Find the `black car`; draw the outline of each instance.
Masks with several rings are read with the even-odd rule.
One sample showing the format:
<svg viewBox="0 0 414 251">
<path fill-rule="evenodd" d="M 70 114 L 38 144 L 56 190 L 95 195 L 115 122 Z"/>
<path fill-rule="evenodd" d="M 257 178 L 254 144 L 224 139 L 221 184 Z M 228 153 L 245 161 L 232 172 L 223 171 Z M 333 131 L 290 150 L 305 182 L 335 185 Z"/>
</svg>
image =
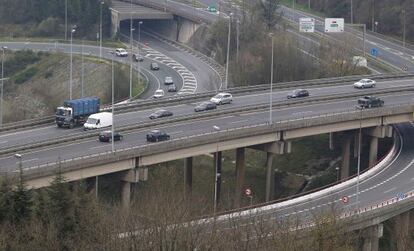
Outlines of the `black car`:
<svg viewBox="0 0 414 251">
<path fill-rule="evenodd" d="M 171 85 L 169 85 L 168 88 L 168 92 L 176 92 L 177 90 L 176 86 L 173 84 Z"/>
<path fill-rule="evenodd" d="M 154 112 L 155 113 L 150 114 L 149 118 L 152 119 L 156 119 L 158 118 L 171 116 L 174 114 L 170 111 L 169 111 L 162 109 L 160 109 Z"/>
<path fill-rule="evenodd" d="M 140 62 L 144 61 L 144 57 L 143 56 L 136 53 L 133 54 L 133 58 L 136 62 Z"/>
<path fill-rule="evenodd" d="M 151 63 L 150 68 L 152 70 L 159 70 L 159 67 L 157 63 Z"/>
<path fill-rule="evenodd" d="M 289 99 L 292 98 L 305 97 L 309 96 L 309 92 L 307 90 L 301 89 L 297 89 L 295 90 L 289 94 L 288 94 L 287 98 Z"/>
<path fill-rule="evenodd" d="M 111 142 L 112 140 L 112 136 L 111 131 L 107 130 L 108 131 L 103 131 L 99 133 L 99 141 L 104 142 Z M 123 136 L 119 133 L 115 131 L 114 134 L 114 141 L 118 141 L 123 139 Z"/>
<path fill-rule="evenodd" d="M 207 102 L 202 102 L 202 103 L 198 105 L 194 108 L 195 112 L 203 111 L 208 110 L 216 109 L 217 107 L 218 106 L 214 103 L 210 101 L 205 101 Z"/>
<path fill-rule="evenodd" d="M 162 131 L 158 130 L 153 130 L 147 134 L 146 137 L 146 138 L 148 142 L 154 142 L 170 140 L 170 135 Z"/>
<path fill-rule="evenodd" d="M 365 96 L 359 99 L 358 98 L 358 103 L 357 108 L 361 109 L 364 108 L 381 107 L 384 105 L 384 101 L 381 99 L 377 97 L 373 96 Z"/>
</svg>

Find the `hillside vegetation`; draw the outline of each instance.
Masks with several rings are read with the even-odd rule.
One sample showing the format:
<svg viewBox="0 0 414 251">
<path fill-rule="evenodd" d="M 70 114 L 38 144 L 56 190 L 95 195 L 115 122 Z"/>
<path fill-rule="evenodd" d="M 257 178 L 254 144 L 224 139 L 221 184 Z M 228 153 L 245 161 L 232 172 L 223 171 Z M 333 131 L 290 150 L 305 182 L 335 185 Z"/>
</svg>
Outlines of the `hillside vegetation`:
<svg viewBox="0 0 414 251">
<path fill-rule="evenodd" d="M 11 79 L 5 83 L 4 122 L 10 122 L 54 114 L 55 108 L 63 103 L 63 100 L 69 99 L 69 78 L 70 60 L 68 55 L 58 53 L 54 54 L 39 52 L 37 53 L 29 51 L 19 51 L 11 54 L 8 52 L 4 65 L 5 69 L 5 76 Z M 111 66 L 110 62 L 88 57 L 84 57 L 83 75 L 84 91 L 84 96 L 97 96 L 101 97 L 101 103 L 106 104 L 110 103 L 111 91 Z M 121 64 L 116 64 L 114 73 L 115 79 L 115 99 L 119 100 L 129 96 L 129 67 Z M 73 56 L 73 98 L 81 98 L 82 74 L 82 64 L 80 55 Z M 134 84 L 136 94 L 142 91 L 145 87 L 145 83 L 142 80 L 140 86 L 134 73 Z"/>
</svg>

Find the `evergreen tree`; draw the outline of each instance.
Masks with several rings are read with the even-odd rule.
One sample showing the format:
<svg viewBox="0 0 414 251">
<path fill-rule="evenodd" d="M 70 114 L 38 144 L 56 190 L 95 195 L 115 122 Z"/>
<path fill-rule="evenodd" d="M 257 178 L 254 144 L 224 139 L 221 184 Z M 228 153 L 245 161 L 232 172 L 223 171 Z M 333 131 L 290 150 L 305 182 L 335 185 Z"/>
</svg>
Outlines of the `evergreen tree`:
<svg viewBox="0 0 414 251">
<path fill-rule="evenodd" d="M 20 175 L 16 190 L 13 191 L 12 215 L 13 221 L 14 222 L 18 223 L 23 221 L 29 219 L 32 211 L 33 202 L 32 201 L 32 195 L 31 191 L 27 189 L 24 183 L 23 178 L 23 172 L 21 166 L 20 167 Z"/>
<path fill-rule="evenodd" d="M 0 223 L 4 223 L 10 220 L 11 216 L 10 212 L 12 211 L 12 204 L 13 196 L 12 187 L 8 178 L 6 176 L 0 183 Z"/>
</svg>

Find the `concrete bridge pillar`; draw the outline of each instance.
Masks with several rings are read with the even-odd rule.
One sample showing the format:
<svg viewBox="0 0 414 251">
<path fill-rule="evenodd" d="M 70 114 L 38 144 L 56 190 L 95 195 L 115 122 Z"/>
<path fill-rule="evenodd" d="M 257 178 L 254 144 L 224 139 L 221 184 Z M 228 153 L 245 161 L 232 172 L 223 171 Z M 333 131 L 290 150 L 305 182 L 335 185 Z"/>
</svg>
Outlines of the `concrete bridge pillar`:
<svg viewBox="0 0 414 251">
<path fill-rule="evenodd" d="M 335 133 L 331 132 L 329 134 L 329 148 L 330 150 L 334 150 L 335 148 Z"/>
<path fill-rule="evenodd" d="M 128 210 L 130 205 L 131 195 L 131 184 L 133 183 L 137 183 L 141 181 L 146 181 L 148 178 L 148 168 L 139 167 L 136 167 L 136 168 L 121 172 L 120 176 L 121 184 L 121 204 L 123 209 Z M 138 159 L 137 158 L 136 163 L 138 163 Z"/>
<path fill-rule="evenodd" d="M 193 161 L 193 157 L 187 157 L 189 158 L 185 158 L 184 163 L 184 186 L 185 194 L 186 196 L 191 195 L 192 189 L 192 177 Z"/>
<path fill-rule="evenodd" d="M 410 210 L 392 218 L 393 222 L 392 241 L 391 250 L 400 251 L 404 251 L 413 250 L 409 247 L 411 247 L 411 238 L 409 229 L 410 227 Z"/>
<path fill-rule="evenodd" d="M 371 128 L 364 130 L 365 134 L 371 137 L 370 142 L 369 162 L 369 166 L 370 166 L 374 165 L 377 161 L 378 149 L 378 140 L 379 138 L 392 137 L 392 135 L 393 131 L 391 126 L 379 126 Z"/>
<path fill-rule="evenodd" d="M 94 194 L 96 199 L 98 199 L 98 177 L 100 176 L 94 176 L 96 177 L 91 177 L 86 179 L 86 183 L 88 192 L 92 193 Z"/>
<path fill-rule="evenodd" d="M 348 178 L 350 174 L 350 149 L 351 141 L 351 137 L 348 133 L 346 134 L 345 135 L 344 142 L 342 148 L 342 159 L 341 174 L 340 176 L 341 180 Z"/>
<path fill-rule="evenodd" d="M 218 205 L 220 200 L 221 186 L 221 181 L 222 163 L 222 152 L 220 151 L 215 153 L 214 152 L 215 172 L 215 192 L 216 198 L 215 196 L 216 205 Z"/>
<path fill-rule="evenodd" d="M 273 162 L 273 159 L 275 154 L 271 152 L 267 152 L 266 167 L 266 197 L 265 195 L 266 202 L 273 200 L 274 192 L 274 186 L 275 188 L 274 181 L 274 170 L 272 166 Z"/>
<path fill-rule="evenodd" d="M 369 160 L 369 165 L 370 167 L 374 165 L 375 164 L 377 160 L 378 150 L 378 138 L 376 137 L 371 137 L 370 142 Z"/>
<path fill-rule="evenodd" d="M 240 207 L 241 199 L 245 176 L 245 148 L 237 148 L 236 151 L 236 177 L 235 198 L 235 207 L 238 208 Z"/>
<path fill-rule="evenodd" d="M 131 182 L 125 181 L 121 181 L 121 203 L 122 207 L 124 210 L 128 210 L 130 206 L 131 188 Z"/>
<path fill-rule="evenodd" d="M 365 251 L 378 251 L 379 249 L 379 238 L 382 237 L 383 228 L 383 224 L 378 224 L 369 227 L 363 230 L 363 245 L 362 250 Z"/>
</svg>

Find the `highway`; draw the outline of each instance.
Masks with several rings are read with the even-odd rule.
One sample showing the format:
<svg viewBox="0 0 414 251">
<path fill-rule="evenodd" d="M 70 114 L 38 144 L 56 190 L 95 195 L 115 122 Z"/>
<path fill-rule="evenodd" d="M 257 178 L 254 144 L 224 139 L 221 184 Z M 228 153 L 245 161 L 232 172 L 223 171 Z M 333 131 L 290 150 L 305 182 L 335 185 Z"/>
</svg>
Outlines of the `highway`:
<svg viewBox="0 0 414 251">
<path fill-rule="evenodd" d="M 81 127 L 72 129 L 58 128 L 54 123 L 53 125 L 10 133 L 6 133 L 0 134 L 0 151 L 12 147 L 42 142 L 54 139 L 58 139 L 63 136 L 67 137 L 70 136 L 81 135 L 85 133 Z M 189 103 L 171 106 L 162 106 L 157 108 L 143 109 L 136 111 L 118 114 L 115 108 L 115 127 L 142 124 L 146 122 L 150 122 L 149 115 L 156 110 L 160 108 L 166 109 L 172 111 L 175 117 L 195 114 L 194 108 L 198 102 L 196 103 Z M 378 82 L 376 88 L 362 90 L 353 88 L 352 83 L 348 83 L 327 87 L 317 87 L 308 89 L 312 97 L 318 97 L 335 94 L 343 94 L 348 93 L 355 94 L 355 100 L 359 96 L 361 96 L 371 92 L 371 90 L 384 90 L 391 87 L 414 87 L 414 80 L 408 79 L 403 80 L 397 80 Z M 269 101 L 269 93 L 259 92 L 257 93 L 234 97 L 234 103 L 218 106 L 217 110 L 250 107 L 261 104 L 267 104 Z M 273 102 L 280 102 L 287 101 L 287 95 L 293 90 L 274 91 L 272 98 Z M 308 111 L 302 111 L 295 114 L 307 115 L 312 114 Z M 205 112 L 200 112 L 200 114 L 210 113 L 210 110 Z M 161 121 L 166 118 L 160 118 Z M 235 122 L 234 126 L 238 126 Z"/>
<path fill-rule="evenodd" d="M 230 128 L 235 128 L 243 126 L 264 123 L 268 120 L 269 112 L 260 110 L 242 114 L 233 114 L 215 118 L 211 118 L 192 120 L 176 124 L 166 125 L 161 127 L 174 138 L 184 137 L 213 131 L 213 126 L 217 125 L 223 130 Z M 92 138 L 67 144 L 60 146 L 53 146 L 49 148 L 40 149 L 35 149 L 27 153 L 23 153 L 23 166 L 26 167 L 57 161 L 58 156 L 62 159 L 67 159 L 79 156 L 108 151 L 112 146 L 109 144 L 98 142 L 96 138 Z M 317 104 L 305 104 L 279 109 L 276 106 L 273 115 L 274 121 L 311 117 L 321 114 L 331 113 L 344 111 L 355 110 L 356 98 L 339 101 L 330 101 Z M 31 137 L 37 139 L 43 135 L 59 135 L 62 131 L 52 127 L 31 130 L 23 132 L 23 135 L 19 136 L 20 133 L 15 133 L 11 135 L 2 135 L 1 141 L 7 141 L 3 146 L 9 146 L 9 139 L 22 142 Z M 140 146 L 148 144 L 144 138 L 149 129 L 144 129 L 131 132 L 125 135 L 124 140 L 120 142 L 116 142 L 116 149 L 120 149 L 135 146 Z M 403 104 L 412 103 L 412 93 L 399 94 L 390 94 L 383 96 L 386 105 Z M 134 112 L 128 115 L 122 114 L 116 117 L 115 126 L 128 123 L 136 123 L 141 119 L 145 119 L 149 112 Z M 251 95 L 244 99 L 240 97 L 236 97 L 233 105 L 241 104 L 248 105 L 255 102 L 260 99 L 260 95 L 266 98 L 266 94 L 256 94 L 258 95 Z M 5 157 L 0 160 L 0 165 L 1 169 L 14 169 L 16 160 L 12 157 Z M 176 114 L 185 113 L 191 111 L 195 105 L 192 104 L 177 106 Z M 339 87 L 333 88 L 321 88 L 318 90 L 311 90 L 311 94 L 315 95 L 319 90 L 322 96 L 322 93 L 337 92 Z M 285 99 L 286 92 L 281 92 L 275 95 L 275 99 Z M 345 86 L 349 91 L 353 92 L 357 91 L 349 86 Z M 414 83 L 411 81 L 404 81 L 398 84 Z M 72 133 L 80 132 L 80 129 L 75 129 Z M 64 134 L 68 133 L 63 129 Z M 396 81 L 387 84 L 398 82 Z"/>
</svg>

